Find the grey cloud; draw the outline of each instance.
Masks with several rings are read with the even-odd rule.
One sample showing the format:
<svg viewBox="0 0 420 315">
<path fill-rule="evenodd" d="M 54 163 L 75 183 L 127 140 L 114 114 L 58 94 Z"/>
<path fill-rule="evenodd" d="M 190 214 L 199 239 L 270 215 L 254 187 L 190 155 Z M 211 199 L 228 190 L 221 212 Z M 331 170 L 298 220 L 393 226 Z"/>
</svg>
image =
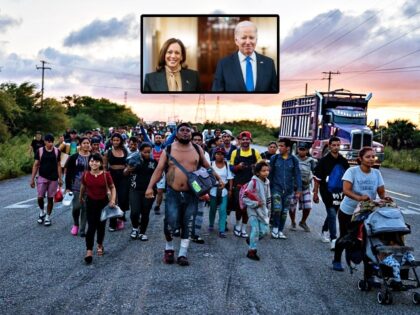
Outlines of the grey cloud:
<svg viewBox="0 0 420 315">
<path fill-rule="evenodd" d="M 22 21 L 21 19 L 16 19 L 7 15 L 0 15 L 0 32 L 4 32 L 9 28 L 20 25 Z"/>
<path fill-rule="evenodd" d="M 420 10 L 420 2 L 417 0 L 407 0 L 404 5 L 403 8 L 403 12 L 406 17 L 411 16 L 417 12 L 419 12 Z"/>
<path fill-rule="evenodd" d="M 369 10 L 358 16 L 347 15 L 337 9 L 316 16 L 311 20 L 305 22 L 300 26 L 294 29 L 288 37 L 283 41 L 281 49 L 288 53 L 295 53 L 316 51 L 342 36 L 342 39 L 338 40 L 333 45 L 334 49 L 344 48 L 350 46 L 356 46 L 366 40 L 369 36 L 370 30 L 377 25 L 379 20 L 374 11 Z M 346 32 L 348 35 L 343 36 Z"/>
<path fill-rule="evenodd" d="M 114 18 L 104 21 L 100 20 L 96 20 L 76 31 L 71 32 L 64 40 L 64 46 L 70 47 L 72 46 L 79 45 L 83 46 L 107 39 L 114 38 L 135 38 L 139 37 L 139 26 L 134 15 L 128 15 L 119 20 Z"/>
</svg>

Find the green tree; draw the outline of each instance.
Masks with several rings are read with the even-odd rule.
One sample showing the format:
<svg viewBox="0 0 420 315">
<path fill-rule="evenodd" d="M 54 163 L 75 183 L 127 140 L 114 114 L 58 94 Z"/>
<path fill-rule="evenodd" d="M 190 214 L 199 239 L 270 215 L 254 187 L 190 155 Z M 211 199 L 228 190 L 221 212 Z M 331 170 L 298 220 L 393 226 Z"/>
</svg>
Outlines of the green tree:
<svg viewBox="0 0 420 315">
<path fill-rule="evenodd" d="M 99 123 L 97 121 L 87 114 L 83 113 L 80 113 L 76 115 L 77 116 L 71 118 L 71 127 L 79 131 L 84 132 L 87 130 L 91 130 L 95 128 L 99 127 Z"/>
<path fill-rule="evenodd" d="M 9 139 L 10 135 L 9 129 L 16 128 L 15 119 L 21 114 L 21 110 L 17 105 L 14 98 L 10 94 L 3 90 L 0 90 L 0 142 L 4 142 Z"/>
<path fill-rule="evenodd" d="M 397 120 L 387 122 L 388 126 L 386 130 L 387 142 L 393 147 L 391 148 L 399 150 L 405 147 L 412 147 L 413 140 L 416 130 L 416 126 L 412 123 L 407 120 L 403 119 L 395 119 Z"/>
</svg>

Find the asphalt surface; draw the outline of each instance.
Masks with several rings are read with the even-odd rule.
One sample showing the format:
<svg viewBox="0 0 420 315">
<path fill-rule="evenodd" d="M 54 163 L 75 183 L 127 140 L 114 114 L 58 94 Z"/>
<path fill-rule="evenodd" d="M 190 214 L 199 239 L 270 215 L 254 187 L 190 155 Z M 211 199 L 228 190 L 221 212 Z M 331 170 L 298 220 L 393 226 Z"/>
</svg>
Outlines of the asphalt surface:
<svg viewBox="0 0 420 315">
<path fill-rule="evenodd" d="M 393 305 L 387 306 L 379 305 L 376 300 L 376 291 L 362 292 L 357 289 L 357 282 L 362 276 L 362 265 L 355 274 L 334 271 L 330 268 L 332 256 L 328 245 L 320 241 L 320 228 L 325 217 L 325 211 L 322 205 L 315 205 L 307 224 L 313 229 L 309 234 L 302 230 L 290 231 L 288 220 L 285 231 L 288 240 L 274 240 L 267 237 L 260 242 L 258 252 L 262 260 L 257 263 L 246 258 L 247 248 L 244 239 L 235 237 L 230 230 L 227 240 L 218 238 L 216 233 L 207 233 L 207 215 L 202 230 L 205 241 L 203 245 L 191 243 L 189 252 L 190 266 L 166 265 L 162 262 L 164 246 L 163 227 L 163 217 L 152 214 L 148 230 L 149 242 L 132 241 L 129 236 L 132 227 L 129 223 L 123 231 L 106 232 L 104 245 L 106 254 L 102 257 L 94 256 L 93 264 L 89 266 L 84 265 L 85 245 L 84 239 L 70 235 L 72 223 L 71 208 L 56 204 L 52 219 L 52 226 L 46 227 L 37 224 L 36 191 L 28 187 L 29 176 L 0 182 L 0 217 L 1 223 L 0 236 L 2 245 L 0 249 L 0 314 L 172 314 L 177 313 L 200 314 L 318 314 L 419 314 L 419 306 L 412 303 L 411 292 L 395 292 Z M 420 208 L 420 202 L 416 195 L 420 182 L 420 176 L 407 173 L 382 169 L 386 184 L 401 200 L 404 210 L 411 210 L 407 207 Z M 407 243 L 415 248 L 415 255 L 420 258 L 420 211 L 412 210 L 404 216 L 414 231 L 407 238 Z"/>
</svg>

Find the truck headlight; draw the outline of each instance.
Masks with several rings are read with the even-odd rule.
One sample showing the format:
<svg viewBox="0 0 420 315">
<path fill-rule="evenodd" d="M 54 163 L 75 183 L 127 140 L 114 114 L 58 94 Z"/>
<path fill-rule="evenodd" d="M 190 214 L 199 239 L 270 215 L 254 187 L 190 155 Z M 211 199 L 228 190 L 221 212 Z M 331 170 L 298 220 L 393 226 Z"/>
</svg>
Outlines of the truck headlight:
<svg viewBox="0 0 420 315">
<path fill-rule="evenodd" d="M 375 148 L 375 151 L 378 153 L 382 153 L 383 152 L 383 148 L 378 146 L 378 147 Z"/>
</svg>

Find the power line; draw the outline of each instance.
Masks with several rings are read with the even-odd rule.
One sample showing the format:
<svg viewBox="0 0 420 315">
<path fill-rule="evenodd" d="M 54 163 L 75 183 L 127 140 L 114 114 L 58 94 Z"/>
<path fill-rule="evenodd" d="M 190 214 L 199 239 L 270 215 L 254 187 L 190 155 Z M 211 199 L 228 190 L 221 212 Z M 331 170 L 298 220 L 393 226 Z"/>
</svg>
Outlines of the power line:
<svg viewBox="0 0 420 315">
<path fill-rule="evenodd" d="M 40 67 L 36 66 L 36 68 L 37 70 L 42 69 L 42 77 L 41 94 L 41 108 L 43 105 L 44 88 L 44 71 L 47 70 L 51 70 L 51 68 L 49 67 L 45 67 L 45 65 L 47 62 L 43 60 L 41 60 L 42 66 Z"/>
<path fill-rule="evenodd" d="M 324 81 L 324 79 L 328 80 L 328 92 L 330 91 L 330 87 L 332 78 L 332 75 L 338 75 L 341 73 L 338 71 L 334 72 L 328 71 L 330 72 L 321 72 L 324 74 L 328 74 L 328 77 L 327 78 L 323 78 Z"/>
</svg>

